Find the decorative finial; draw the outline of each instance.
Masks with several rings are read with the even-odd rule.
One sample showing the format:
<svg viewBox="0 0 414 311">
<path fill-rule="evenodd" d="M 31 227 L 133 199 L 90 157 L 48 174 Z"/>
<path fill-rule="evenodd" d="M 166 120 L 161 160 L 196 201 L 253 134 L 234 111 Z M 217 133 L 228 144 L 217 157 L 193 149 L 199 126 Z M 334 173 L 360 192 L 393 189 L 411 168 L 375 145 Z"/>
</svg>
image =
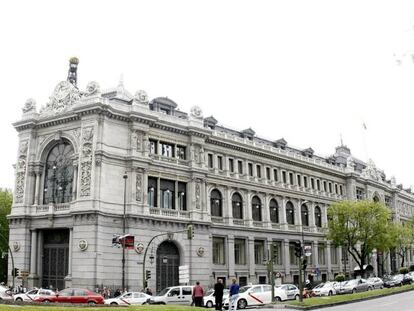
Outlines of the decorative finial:
<svg viewBox="0 0 414 311">
<path fill-rule="evenodd" d="M 340 133 L 340 137 L 341 147 L 345 146 L 343 144 L 343 142 L 342 133 L 341 135 Z"/>
<path fill-rule="evenodd" d="M 124 75 L 122 74 L 121 73 L 118 85 L 118 87 L 124 87 Z"/>
<path fill-rule="evenodd" d="M 77 68 L 79 63 L 79 59 L 76 57 L 72 57 L 69 61 L 69 67 L 67 81 L 68 81 L 76 87 L 77 85 Z"/>
</svg>

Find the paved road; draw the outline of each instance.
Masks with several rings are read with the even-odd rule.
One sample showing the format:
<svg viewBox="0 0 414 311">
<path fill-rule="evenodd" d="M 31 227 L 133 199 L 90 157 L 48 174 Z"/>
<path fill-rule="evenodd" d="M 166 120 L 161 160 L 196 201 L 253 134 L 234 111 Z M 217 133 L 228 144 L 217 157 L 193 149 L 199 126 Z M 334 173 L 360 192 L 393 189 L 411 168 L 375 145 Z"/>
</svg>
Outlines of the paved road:
<svg viewBox="0 0 414 311">
<path fill-rule="evenodd" d="M 414 311 L 414 291 L 409 291 L 409 292 L 398 294 L 376 299 L 369 300 L 361 302 L 349 304 L 327 308 L 317 309 L 319 311 L 347 311 L 351 310 L 360 311 Z M 290 309 L 258 309 L 261 311 L 282 310 L 286 311 Z"/>
</svg>

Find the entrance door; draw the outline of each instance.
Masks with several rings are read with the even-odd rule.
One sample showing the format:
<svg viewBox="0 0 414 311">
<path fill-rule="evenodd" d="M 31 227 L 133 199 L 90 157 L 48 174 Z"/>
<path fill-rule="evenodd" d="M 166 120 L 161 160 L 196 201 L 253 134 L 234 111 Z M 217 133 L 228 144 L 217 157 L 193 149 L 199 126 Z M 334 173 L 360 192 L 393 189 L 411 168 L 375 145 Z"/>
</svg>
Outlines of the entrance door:
<svg viewBox="0 0 414 311">
<path fill-rule="evenodd" d="M 175 286 L 179 285 L 179 268 L 180 260 L 179 251 L 177 247 L 173 242 L 169 241 L 165 241 L 159 245 L 157 250 L 156 263 L 156 289 L 157 293 L 166 287 Z"/>
<path fill-rule="evenodd" d="M 48 230 L 44 231 L 44 238 L 42 270 L 43 273 L 42 278 L 42 288 L 53 288 L 53 290 L 60 290 L 64 288 L 64 279 L 68 272 L 69 240 L 69 230 L 61 229 L 63 230 Z"/>
</svg>

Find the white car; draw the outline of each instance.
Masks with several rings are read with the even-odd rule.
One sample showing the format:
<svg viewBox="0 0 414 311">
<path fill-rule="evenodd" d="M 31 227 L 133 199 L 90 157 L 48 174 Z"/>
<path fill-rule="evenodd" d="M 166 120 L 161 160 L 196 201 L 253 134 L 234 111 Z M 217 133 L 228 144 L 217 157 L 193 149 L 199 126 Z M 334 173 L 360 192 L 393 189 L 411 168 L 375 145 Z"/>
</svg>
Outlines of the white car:
<svg viewBox="0 0 414 311">
<path fill-rule="evenodd" d="M 39 288 L 41 289 L 33 289 L 25 293 L 23 293 L 17 294 L 13 296 L 14 300 L 15 301 L 20 302 L 27 301 L 25 302 L 30 302 L 34 301 L 34 299 L 40 296 L 48 296 L 55 295 L 55 292 L 49 289 L 45 289 Z"/>
<path fill-rule="evenodd" d="M 203 298 L 204 306 L 208 308 L 211 308 L 215 306 L 215 302 L 214 289 L 209 289 Z M 223 302 L 227 299 L 229 295 L 229 291 L 228 289 L 224 289 L 223 294 Z"/>
<path fill-rule="evenodd" d="M 241 287 L 238 294 L 232 296 L 225 300 L 224 308 L 228 306 L 229 310 L 233 310 L 244 309 L 251 306 L 258 306 L 266 304 L 271 303 L 271 285 L 250 285 Z"/>
<path fill-rule="evenodd" d="M 331 296 L 336 294 L 336 292 L 335 283 L 331 282 L 325 282 L 327 283 L 323 283 L 319 284 L 312 289 L 312 292 L 317 296 Z"/>
<path fill-rule="evenodd" d="M 0 285 L 0 300 L 13 300 L 13 298 L 12 293 L 10 289 L 4 286 Z"/>
<path fill-rule="evenodd" d="M 128 292 L 124 294 L 114 298 L 106 299 L 103 304 L 118 305 L 139 305 L 146 304 L 147 302 L 152 296 L 149 295 L 141 292 Z"/>
<path fill-rule="evenodd" d="M 299 290 L 295 285 L 291 284 L 283 284 L 275 287 L 275 297 L 276 301 L 294 300 L 298 300 L 299 298 Z"/>
<path fill-rule="evenodd" d="M 371 286 L 374 289 L 382 289 L 384 287 L 384 283 L 382 279 L 377 277 L 370 277 L 372 278 L 368 278 L 367 281 Z"/>
<path fill-rule="evenodd" d="M 151 297 L 149 301 L 150 304 L 173 304 L 186 305 L 190 306 L 192 303 L 192 298 L 193 286 L 175 286 L 173 287 L 169 287 L 164 289 L 156 295 Z"/>
</svg>

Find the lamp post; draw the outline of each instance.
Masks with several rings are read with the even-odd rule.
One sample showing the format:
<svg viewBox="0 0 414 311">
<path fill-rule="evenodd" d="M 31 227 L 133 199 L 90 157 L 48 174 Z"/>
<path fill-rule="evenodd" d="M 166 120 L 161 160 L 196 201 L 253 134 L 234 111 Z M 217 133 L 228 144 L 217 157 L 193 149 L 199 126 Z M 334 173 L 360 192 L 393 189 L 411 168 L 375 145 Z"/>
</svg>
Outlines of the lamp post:
<svg viewBox="0 0 414 311">
<path fill-rule="evenodd" d="M 126 231 L 126 185 L 128 176 L 126 172 L 125 172 L 123 176 L 124 182 L 124 192 L 123 211 L 123 236 L 125 237 Z M 125 238 L 122 241 L 122 249 L 123 247 L 122 254 L 122 288 L 123 292 L 125 288 Z"/>
</svg>

